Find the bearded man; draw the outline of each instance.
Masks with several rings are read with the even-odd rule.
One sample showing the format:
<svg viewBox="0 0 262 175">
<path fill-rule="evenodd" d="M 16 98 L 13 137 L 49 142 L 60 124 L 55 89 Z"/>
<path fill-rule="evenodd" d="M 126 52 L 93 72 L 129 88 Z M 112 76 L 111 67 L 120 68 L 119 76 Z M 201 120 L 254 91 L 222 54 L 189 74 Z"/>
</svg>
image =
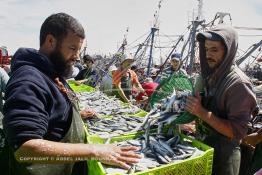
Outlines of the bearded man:
<svg viewBox="0 0 262 175">
<path fill-rule="evenodd" d="M 119 166 L 128 169 L 132 163 L 136 163 L 140 156 L 134 153 L 135 147 L 120 147 L 110 144 L 104 145 L 84 144 L 85 140 L 85 135 L 82 121 L 76 104 L 77 100 L 76 95 L 72 91 L 65 80 L 72 72 L 74 64 L 79 55 L 85 36 L 84 30 L 82 26 L 76 19 L 69 15 L 64 13 L 58 13 L 50 16 L 45 20 L 41 27 L 40 34 L 40 50 L 24 48 L 20 48 L 15 54 L 12 60 L 11 73 L 11 77 L 6 89 L 6 102 L 4 106 L 4 112 L 3 127 L 9 149 L 9 163 L 7 169 L 8 174 L 31 175 L 54 175 L 87 174 L 85 166 L 87 162 L 75 163 L 81 160 L 95 159 L 107 164 Z M 0 169 L 4 174 L 4 168 Z"/>
<path fill-rule="evenodd" d="M 188 97 L 186 105 L 186 110 L 198 117 L 203 124 L 198 125 L 198 130 L 202 137 L 204 142 L 214 148 L 214 153 L 213 174 L 218 175 L 238 175 L 240 164 L 240 144 L 243 138 L 246 136 L 248 128 L 248 123 L 251 118 L 252 112 L 256 107 L 256 99 L 255 95 L 252 91 L 252 87 L 249 78 L 239 69 L 235 63 L 235 59 L 238 47 L 238 36 L 236 32 L 231 26 L 220 25 L 210 30 L 199 34 L 196 37 L 199 42 L 199 49 L 201 69 L 202 83 L 197 82 L 198 86 L 197 92 L 194 96 Z M 200 97 L 199 90 L 205 92 Z M 202 90 L 199 85 L 200 84 L 204 85 Z"/>
</svg>

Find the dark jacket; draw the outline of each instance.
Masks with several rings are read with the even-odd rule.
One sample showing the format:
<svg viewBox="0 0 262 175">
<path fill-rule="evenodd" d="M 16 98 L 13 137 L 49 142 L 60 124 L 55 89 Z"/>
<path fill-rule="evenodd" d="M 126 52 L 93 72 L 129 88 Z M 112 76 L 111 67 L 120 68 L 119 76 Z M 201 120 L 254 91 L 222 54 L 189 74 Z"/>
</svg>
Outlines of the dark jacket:
<svg viewBox="0 0 262 175">
<path fill-rule="evenodd" d="M 98 75 L 95 69 L 93 68 L 84 68 L 84 69 L 80 71 L 76 77 L 73 79 L 78 80 L 88 79 L 88 80 L 85 84 L 89 85 L 90 86 L 95 87 L 98 79 Z"/>
<path fill-rule="evenodd" d="M 5 98 L 6 100 L 3 112 L 5 116 L 3 120 L 3 126 L 6 137 L 11 147 L 17 149 L 26 141 L 32 139 L 44 139 L 54 141 L 60 141 L 68 130 L 71 122 L 71 104 L 69 100 L 63 96 L 63 95 L 58 89 L 53 80 L 58 76 L 53 65 L 46 56 L 33 49 L 20 48 L 15 54 L 12 60 L 11 67 L 11 76 L 6 88 L 6 94 Z M 67 88 L 68 86 L 64 79 L 60 77 L 59 78 Z"/>
<path fill-rule="evenodd" d="M 220 25 L 207 32 L 218 34 L 221 38 L 226 48 L 226 53 L 224 58 L 222 62 L 219 67 L 215 70 L 211 70 L 208 66 L 205 51 L 204 41 L 199 40 L 200 56 L 201 70 L 201 74 L 204 79 L 206 85 L 208 98 L 213 98 L 215 102 L 215 107 L 216 111 L 213 111 L 218 117 L 226 119 L 230 122 L 234 135 L 234 139 L 239 140 L 246 136 L 247 130 L 247 126 L 248 122 L 251 118 L 251 112 L 255 109 L 256 105 L 256 99 L 255 95 L 252 91 L 251 83 L 249 79 L 235 64 L 235 59 L 237 51 L 238 45 L 238 37 L 236 31 L 232 28 L 228 26 Z M 201 33 L 197 35 L 197 38 L 200 38 Z"/>
</svg>

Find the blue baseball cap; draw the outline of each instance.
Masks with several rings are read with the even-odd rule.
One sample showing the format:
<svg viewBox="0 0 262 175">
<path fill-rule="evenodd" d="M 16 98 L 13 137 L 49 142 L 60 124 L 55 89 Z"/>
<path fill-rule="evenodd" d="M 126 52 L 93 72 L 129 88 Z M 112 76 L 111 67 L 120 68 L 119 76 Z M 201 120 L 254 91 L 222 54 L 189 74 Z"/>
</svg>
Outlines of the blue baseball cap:
<svg viewBox="0 0 262 175">
<path fill-rule="evenodd" d="M 181 59 L 181 54 L 179 53 L 173 53 L 171 56 L 171 60 L 175 60 L 180 61 Z"/>
</svg>

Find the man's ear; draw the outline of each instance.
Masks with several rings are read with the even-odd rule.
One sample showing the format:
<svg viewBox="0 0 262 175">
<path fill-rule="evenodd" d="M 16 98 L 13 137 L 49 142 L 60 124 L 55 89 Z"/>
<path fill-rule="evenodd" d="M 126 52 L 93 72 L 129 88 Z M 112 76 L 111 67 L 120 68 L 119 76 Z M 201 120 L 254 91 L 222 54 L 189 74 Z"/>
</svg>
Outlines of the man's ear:
<svg viewBox="0 0 262 175">
<path fill-rule="evenodd" d="M 57 44 L 57 40 L 52 34 L 48 34 L 46 37 L 46 41 L 45 39 L 46 44 L 51 50 L 55 49 Z"/>
</svg>

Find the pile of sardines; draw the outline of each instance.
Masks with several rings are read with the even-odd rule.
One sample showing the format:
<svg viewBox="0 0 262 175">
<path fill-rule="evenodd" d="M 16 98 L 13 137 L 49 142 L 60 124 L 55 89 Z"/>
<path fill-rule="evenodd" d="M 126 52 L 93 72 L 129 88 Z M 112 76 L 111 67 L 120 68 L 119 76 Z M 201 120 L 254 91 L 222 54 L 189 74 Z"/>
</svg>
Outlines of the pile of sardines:
<svg viewBox="0 0 262 175">
<path fill-rule="evenodd" d="M 118 98 L 114 97 L 109 97 L 107 96 L 103 93 L 99 91 L 94 91 L 96 92 L 82 92 L 78 94 L 78 97 L 80 101 L 80 108 L 82 109 L 89 108 L 96 112 L 98 116 L 110 116 L 128 114 L 133 114 L 137 113 L 142 110 L 137 107 L 138 106 L 123 104 Z"/>
<path fill-rule="evenodd" d="M 110 98 L 103 93 L 99 91 L 96 92 L 83 92 L 78 94 L 80 102 L 80 108 L 89 108 L 97 113 L 98 117 L 89 118 L 84 120 L 90 134 L 94 134 L 98 135 L 102 138 L 107 138 L 127 133 L 136 128 L 138 124 L 143 123 L 143 118 L 132 115 L 142 111 L 137 106 L 124 104 L 121 101 L 114 97 L 110 97 Z"/>
<path fill-rule="evenodd" d="M 157 125 L 160 131 L 164 124 L 170 124 L 174 120 L 184 111 L 184 105 L 185 97 L 191 92 L 185 91 L 174 91 L 172 95 L 162 100 L 158 107 L 154 108 L 143 118 L 134 116 L 133 114 L 137 113 L 142 110 L 133 105 L 127 105 L 122 103 L 121 101 L 114 97 L 108 97 L 103 93 L 99 91 L 93 92 L 84 92 L 79 94 L 80 104 L 80 108 L 89 108 L 93 110 L 97 113 L 99 117 L 89 118 L 84 120 L 85 124 L 86 124 L 90 134 L 94 134 L 98 135 L 102 138 L 108 138 L 124 134 L 129 134 L 130 132 L 134 132 L 145 129 L 147 131 L 153 127 Z"/>
<path fill-rule="evenodd" d="M 125 170 L 120 168 L 104 165 L 103 166 L 105 170 L 108 174 L 113 173 L 119 173 L 130 174 L 132 173 L 146 171 L 153 168 L 158 167 L 164 164 L 168 164 L 173 163 L 177 161 L 195 157 L 199 156 L 204 154 L 204 152 L 193 146 L 190 140 L 186 139 L 182 140 L 179 135 L 176 135 L 172 138 L 157 134 L 152 134 L 148 136 L 144 135 L 136 139 L 132 140 L 128 140 L 118 143 L 118 145 L 123 146 L 129 145 L 140 147 L 139 152 L 143 157 L 139 162 L 132 166 L 129 170 Z"/>
<path fill-rule="evenodd" d="M 109 138 L 115 136 L 117 136 L 123 134 L 128 134 L 137 127 L 137 125 L 143 122 L 143 118 L 141 117 L 132 116 L 122 115 L 114 115 L 114 117 L 96 117 L 88 119 L 87 119 L 84 121 L 87 127 L 90 134 L 94 134 L 98 135 L 102 138 Z"/>
</svg>

